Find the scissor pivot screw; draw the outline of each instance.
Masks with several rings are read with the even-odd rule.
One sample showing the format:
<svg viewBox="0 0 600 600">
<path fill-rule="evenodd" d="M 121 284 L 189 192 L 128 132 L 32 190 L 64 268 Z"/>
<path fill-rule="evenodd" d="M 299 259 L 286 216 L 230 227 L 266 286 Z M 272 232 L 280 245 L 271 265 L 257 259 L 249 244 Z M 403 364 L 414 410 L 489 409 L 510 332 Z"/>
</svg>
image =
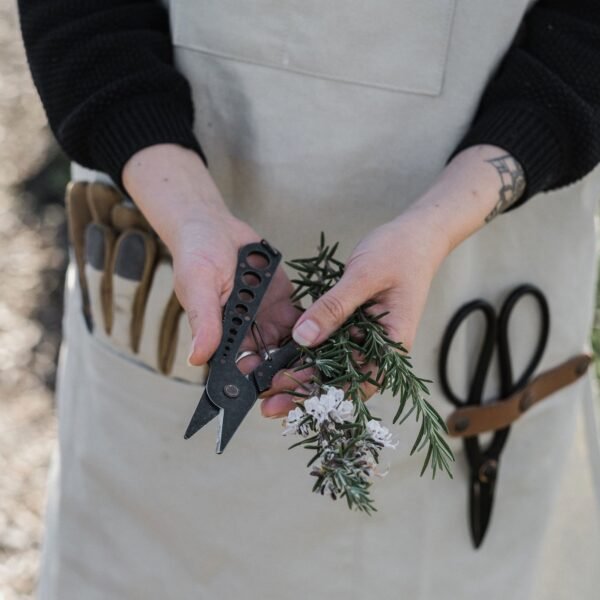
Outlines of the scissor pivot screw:
<svg viewBox="0 0 600 600">
<path fill-rule="evenodd" d="M 575 368 L 575 371 L 576 375 L 580 376 L 584 374 L 587 370 L 588 366 L 588 361 L 580 361 Z"/>
<path fill-rule="evenodd" d="M 498 462 L 493 459 L 487 459 L 481 466 L 479 470 L 479 480 L 483 483 L 490 483 L 496 479 L 497 472 L 498 468 Z"/>
<path fill-rule="evenodd" d="M 238 387 L 232 384 L 229 384 L 224 386 L 223 390 L 226 396 L 230 398 L 235 398 L 239 396 L 240 391 Z"/>
<path fill-rule="evenodd" d="M 522 396 L 519 404 L 519 408 L 521 412 L 527 411 L 534 403 L 535 399 L 531 391 L 527 391 Z"/>
<path fill-rule="evenodd" d="M 454 427 L 455 431 L 460 433 L 468 429 L 470 422 L 468 418 L 464 417 L 460 419 L 459 419 L 455 422 Z"/>
</svg>

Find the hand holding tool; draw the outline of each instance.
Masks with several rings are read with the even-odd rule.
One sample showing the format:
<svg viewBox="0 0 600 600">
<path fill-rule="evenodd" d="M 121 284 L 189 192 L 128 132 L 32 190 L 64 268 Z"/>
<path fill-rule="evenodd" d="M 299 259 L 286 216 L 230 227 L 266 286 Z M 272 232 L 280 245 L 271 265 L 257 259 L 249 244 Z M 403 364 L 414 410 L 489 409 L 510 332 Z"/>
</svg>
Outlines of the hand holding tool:
<svg viewBox="0 0 600 600">
<path fill-rule="evenodd" d="M 298 346 L 292 339 L 275 351 L 265 351 L 266 359 L 246 376 L 237 368 L 236 360 L 245 337 L 251 327 L 255 326 L 255 320 L 259 307 L 281 259 L 280 253 L 263 240 L 261 242 L 247 245 L 240 249 L 233 289 L 224 309 L 223 324 L 223 336 L 217 350 L 209 362 L 209 374 L 205 389 L 184 435 L 186 440 L 213 419 L 219 417 L 216 452 L 221 454 L 261 393 L 268 389 L 276 372 L 290 365 L 301 355 Z"/>
</svg>

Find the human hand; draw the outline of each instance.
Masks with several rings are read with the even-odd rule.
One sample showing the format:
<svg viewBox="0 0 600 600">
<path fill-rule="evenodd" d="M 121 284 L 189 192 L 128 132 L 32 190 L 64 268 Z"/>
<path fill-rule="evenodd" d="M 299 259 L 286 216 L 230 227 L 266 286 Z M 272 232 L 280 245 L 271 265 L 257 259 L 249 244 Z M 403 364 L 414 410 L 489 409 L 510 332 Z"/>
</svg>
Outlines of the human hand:
<svg viewBox="0 0 600 600">
<path fill-rule="evenodd" d="M 387 313 L 380 321 L 392 340 L 403 343 L 407 350 L 411 349 L 433 277 L 442 262 L 452 249 L 477 230 L 493 215 L 507 208 L 507 196 L 514 203 L 523 192 L 524 181 L 518 164 L 502 150 L 491 146 L 477 146 L 464 151 L 449 164 L 434 185 L 418 200 L 396 219 L 375 229 L 356 246 L 347 263 L 342 279 L 306 311 L 294 326 L 294 339 L 303 346 L 317 346 L 337 330 L 358 307 L 370 300 L 375 302 L 367 311 L 373 314 Z M 291 386 L 292 378 L 305 382 L 311 375 L 310 368 L 297 372 L 279 372 L 261 406 L 264 417 L 283 416 L 296 405 L 293 396 L 284 392 L 292 387 L 297 392 L 306 393 L 302 386 Z M 521 177 L 513 178 L 515 189 L 507 191 L 505 181 L 498 175 L 507 172 L 498 167 L 499 161 L 508 161 Z M 376 386 L 366 383 L 363 388 L 366 399 L 376 392 Z"/>
<path fill-rule="evenodd" d="M 261 240 L 260 236 L 249 226 L 233 216 L 229 211 L 205 166 L 197 154 L 176 145 L 165 144 L 148 147 L 134 155 L 124 167 L 123 182 L 128 192 L 172 254 L 175 279 L 175 292 L 189 319 L 193 339 L 189 362 L 198 366 L 206 363 L 215 352 L 222 336 L 222 309 L 232 291 L 239 247 Z M 257 316 L 257 322 L 267 347 L 278 346 L 283 338 L 289 337 L 293 325 L 300 314 L 290 301 L 292 286 L 283 269 L 278 267 Z M 261 359 L 257 356 L 249 356 L 239 362 L 240 371 L 249 372 Z M 254 339 L 249 334 L 241 349 L 257 351 Z"/>
</svg>

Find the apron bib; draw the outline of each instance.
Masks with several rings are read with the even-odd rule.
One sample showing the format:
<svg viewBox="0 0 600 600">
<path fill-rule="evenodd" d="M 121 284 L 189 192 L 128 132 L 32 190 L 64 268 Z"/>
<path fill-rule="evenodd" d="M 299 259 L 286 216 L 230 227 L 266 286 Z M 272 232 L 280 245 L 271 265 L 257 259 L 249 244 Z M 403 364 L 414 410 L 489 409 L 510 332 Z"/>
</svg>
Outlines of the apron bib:
<svg viewBox="0 0 600 600">
<path fill-rule="evenodd" d="M 379 512 L 369 518 L 312 494 L 302 450 L 289 451 L 278 424 L 252 412 L 224 455 L 216 456 L 210 427 L 184 444 L 182 435 L 203 388 L 160 377 L 95 339 L 83 326 L 75 280 L 68 287 L 58 398 L 61 467 L 51 492 L 40 594 L 42 600 L 121 598 L 306 598 L 378 598 L 525 600 L 593 599 L 600 585 L 600 456 L 592 375 L 560 391 L 515 423 L 502 456 L 491 524 L 481 549 L 472 549 L 467 522 L 467 466 L 460 441 L 454 440 L 454 479 L 418 477 L 423 456 L 407 457 L 418 428 L 409 419 L 399 431 L 400 447 L 383 455 L 391 473 L 373 487 Z M 473 118 L 482 90 L 510 44 L 530 2 L 466 0 L 293 1 L 171 0 L 170 9 L 176 64 L 192 84 L 197 131 L 214 178 L 228 205 L 289 259 L 313 252 L 322 229 L 345 257 L 369 230 L 395 217 L 432 183 Z M 436 381 L 439 344 L 448 321 L 459 306 L 480 296 L 498 306 L 510 290 L 525 281 L 540 287 L 549 299 L 551 336 L 538 373 L 552 367 L 585 348 L 593 315 L 596 252 L 594 218 L 600 171 L 574 186 L 535 199 L 486 226 L 451 254 L 434 281 L 412 354 L 417 374 Z M 479 346 L 480 324 L 468 322 L 454 342 L 450 367 L 456 392 L 465 392 Z M 526 363 L 536 339 L 538 323 L 533 304 L 522 303 L 511 322 L 511 355 L 516 374 Z M 387 396 L 372 398 L 374 412 L 390 423 L 398 403 Z M 433 405 L 445 417 L 453 410 L 435 382 L 431 387 Z M 486 398 L 494 397 L 499 382 L 492 371 L 486 384 Z"/>
</svg>

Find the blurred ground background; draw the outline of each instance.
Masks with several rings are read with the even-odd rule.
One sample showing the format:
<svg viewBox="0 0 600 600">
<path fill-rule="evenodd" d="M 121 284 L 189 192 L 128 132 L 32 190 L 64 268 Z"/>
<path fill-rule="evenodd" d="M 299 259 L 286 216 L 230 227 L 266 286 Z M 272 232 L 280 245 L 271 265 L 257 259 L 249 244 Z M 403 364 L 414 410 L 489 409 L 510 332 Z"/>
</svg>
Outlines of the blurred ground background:
<svg viewBox="0 0 600 600">
<path fill-rule="evenodd" d="M 62 198 L 67 175 L 67 161 L 57 153 L 46 127 L 46 121 L 26 67 L 13 0 L 0 2 L 0 600 L 33 598 L 38 561 L 46 477 L 56 427 L 52 406 L 55 363 L 60 334 L 62 272 L 65 264 L 65 234 Z"/>
<path fill-rule="evenodd" d="M 62 307 L 62 281 L 66 261 L 63 195 L 68 173 L 68 162 L 58 151 L 48 131 L 45 118 L 26 66 L 13 0 L 0 4 L 0 600 L 33 599 L 39 555 L 46 477 L 56 429 L 52 400 Z M 600 329 L 594 329 L 594 348 L 597 354 L 600 349 Z"/>
</svg>

